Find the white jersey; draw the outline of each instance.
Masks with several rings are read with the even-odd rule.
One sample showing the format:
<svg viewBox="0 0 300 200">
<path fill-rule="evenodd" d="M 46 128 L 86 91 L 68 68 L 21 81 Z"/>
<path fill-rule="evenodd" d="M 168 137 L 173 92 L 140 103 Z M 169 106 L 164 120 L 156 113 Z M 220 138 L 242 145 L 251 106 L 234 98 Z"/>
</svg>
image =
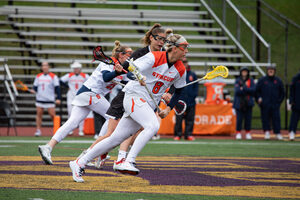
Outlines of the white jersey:
<svg viewBox="0 0 300 200">
<path fill-rule="evenodd" d="M 59 79 L 63 82 L 67 84 L 68 84 L 69 89 L 67 94 L 67 98 L 73 99 L 75 96 L 77 92 L 82 86 L 85 81 L 89 78 L 89 75 L 84 73 L 76 74 L 72 72 L 66 74 L 62 77 Z"/>
<path fill-rule="evenodd" d="M 124 87 L 123 91 L 127 93 L 136 95 L 141 97 L 148 102 L 149 105 L 154 109 L 156 104 L 158 104 L 162 96 L 165 92 L 167 88 L 169 88 L 173 83 L 175 88 L 181 88 L 186 85 L 186 72 L 185 67 L 182 62 L 183 61 L 178 61 L 170 67 L 168 65 L 167 56 L 167 52 L 154 51 L 156 52 L 150 52 L 134 61 L 134 63 L 138 68 L 138 69 L 143 76 L 146 76 L 146 84 L 148 88 L 152 94 L 155 100 L 154 103 L 144 86 L 141 86 L 138 81 L 131 81 Z"/>
<path fill-rule="evenodd" d="M 49 72 L 48 74 L 40 73 L 37 75 L 34 81 L 33 85 L 36 87 L 37 87 L 36 100 L 38 102 L 50 103 L 54 103 L 55 99 L 55 87 L 58 86 L 59 86 L 59 80 L 57 76 L 53 73 Z"/>
<path fill-rule="evenodd" d="M 107 71 L 111 72 L 114 71 L 114 65 L 108 65 L 104 63 L 101 62 L 98 66 L 93 72 L 92 74 L 84 84 L 87 88 L 91 89 L 92 92 L 103 95 L 104 96 L 112 90 L 117 84 L 116 82 L 119 82 L 123 80 L 124 79 L 124 75 L 121 75 L 116 77 L 112 80 L 108 82 L 104 82 L 102 73 L 103 71 Z"/>
</svg>

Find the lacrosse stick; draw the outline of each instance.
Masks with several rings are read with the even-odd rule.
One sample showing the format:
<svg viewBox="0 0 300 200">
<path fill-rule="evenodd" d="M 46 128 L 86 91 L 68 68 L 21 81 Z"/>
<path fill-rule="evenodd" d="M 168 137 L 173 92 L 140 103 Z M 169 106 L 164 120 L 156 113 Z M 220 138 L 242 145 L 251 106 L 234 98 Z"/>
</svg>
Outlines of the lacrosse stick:
<svg viewBox="0 0 300 200">
<path fill-rule="evenodd" d="M 113 65 L 117 64 L 117 63 L 114 62 L 112 58 L 104 54 L 102 46 L 98 46 L 93 49 L 93 58 L 94 58 L 92 62 L 95 62 L 93 61 L 97 60 L 104 63 L 108 65 Z M 125 73 L 126 73 L 128 72 L 124 69 L 121 70 Z M 119 62 L 118 65 L 119 64 L 120 64 Z"/>
<path fill-rule="evenodd" d="M 130 64 L 128 68 L 129 71 L 132 72 L 138 81 L 142 81 L 144 77 L 143 76 L 138 70 L 138 67 L 133 63 L 133 59 L 132 58 L 129 62 Z M 152 94 L 148 88 L 147 85 L 143 86 L 147 89 L 146 90 L 154 103 L 156 107 L 158 113 L 159 111 L 160 113 L 160 110 Z"/>
<path fill-rule="evenodd" d="M 217 77 L 221 77 L 226 78 L 228 77 L 228 74 L 229 72 L 227 67 L 220 65 L 221 66 L 213 67 L 213 70 L 206 73 L 206 75 L 204 77 L 191 82 L 185 85 L 184 87 L 188 86 L 201 81 L 204 80 L 209 80 L 213 79 Z"/>
<path fill-rule="evenodd" d="M 28 86 L 21 81 L 22 80 L 18 80 L 14 82 L 15 85 L 18 91 L 19 90 L 25 92 L 30 92 Z"/>
</svg>

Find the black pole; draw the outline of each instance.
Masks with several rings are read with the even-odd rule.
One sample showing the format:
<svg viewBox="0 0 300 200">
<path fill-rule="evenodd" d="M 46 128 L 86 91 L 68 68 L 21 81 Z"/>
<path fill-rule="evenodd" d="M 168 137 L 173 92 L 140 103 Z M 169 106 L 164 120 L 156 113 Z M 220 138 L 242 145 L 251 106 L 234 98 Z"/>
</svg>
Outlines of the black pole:
<svg viewBox="0 0 300 200">
<path fill-rule="evenodd" d="M 288 29 L 289 23 L 286 19 L 285 34 L 285 56 L 284 61 L 285 59 L 284 77 L 286 88 L 286 95 L 288 92 L 288 79 L 287 75 L 288 69 Z M 287 104 L 286 102 L 288 98 L 287 94 L 286 96 L 285 103 L 285 128 L 287 131 L 288 127 L 288 117 Z"/>
<path fill-rule="evenodd" d="M 261 14 L 260 7 L 261 9 L 261 4 L 260 0 L 257 0 L 256 3 L 256 29 L 259 34 L 261 34 Z M 260 59 L 260 42 L 258 38 L 256 38 L 256 60 L 259 61 Z"/>
</svg>

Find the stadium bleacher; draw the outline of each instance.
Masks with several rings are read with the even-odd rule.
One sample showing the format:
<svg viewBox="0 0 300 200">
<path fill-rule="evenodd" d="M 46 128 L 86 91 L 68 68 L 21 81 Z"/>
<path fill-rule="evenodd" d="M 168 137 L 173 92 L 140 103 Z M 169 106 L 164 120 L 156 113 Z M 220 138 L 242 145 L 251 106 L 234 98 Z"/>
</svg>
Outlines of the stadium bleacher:
<svg viewBox="0 0 300 200">
<path fill-rule="evenodd" d="M 233 71 L 227 83 L 232 83 L 234 77 L 238 72 L 240 66 L 253 66 L 250 62 L 245 62 L 244 56 L 230 39 L 226 36 L 218 25 L 203 8 L 200 3 L 177 2 L 125 1 L 106 1 L 106 3 L 99 3 L 95 1 L 63 0 L 17 0 L 10 4 L 0 7 L 0 57 L 6 57 L 15 79 L 20 79 L 30 86 L 35 76 L 39 71 L 38 65 L 43 61 L 48 61 L 52 66 L 51 70 L 60 76 L 70 71 L 69 64 L 76 59 L 83 64 L 83 71 L 91 73 L 96 64 L 91 62 L 92 48 L 101 44 L 108 55 L 113 47 L 113 41 L 117 39 L 135 49 L 143 47 L 139 40 L 154 23 L 160 23 L 167 28 L 172 28 L 174 32 L 184 35 L 191 44 L 187 56 L 193 69 L 200 77 L 206 72 L 209 66 L 220 64 L 229 66 Z M 34 105 L 34 94 L 21 94 L 18 98 L 20 110 L 17 114 L 17 125 L 34 125 L 35 110 Z M 50 118 L 45 117 L 43 125 L 51 125 Z M 63 108 L 63 121 L 67 117 L 64 103 Z M 260 66 L 267 66 L 267 63 L 259 63 Z M 259 74 L 256 72 L 251 73 L 255 76 Z"/>
</svg>

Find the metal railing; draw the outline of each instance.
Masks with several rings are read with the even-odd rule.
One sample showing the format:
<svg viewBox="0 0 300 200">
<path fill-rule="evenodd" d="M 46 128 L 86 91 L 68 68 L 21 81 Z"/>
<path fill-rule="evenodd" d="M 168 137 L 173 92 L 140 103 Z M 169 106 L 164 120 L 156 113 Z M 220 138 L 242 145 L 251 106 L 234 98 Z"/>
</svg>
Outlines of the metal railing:
<svg viewBox="0 0 300 200">
<path fill-rule="evenodd" d="M 218 17 L 212 9 L 208 5 L 205 0 L 200 0 L 201 4 L 206 8 L 209 13 L 216 21 L 221 27 L 224 31 L 231 39 L 235 44 L 242 52 L 247 58 L 256 68 L 260 73 L 260 74 L 265 75 L 265 73 L 252 57 L 249 54 L 241 44 L 232 34 L 225 25 Z M 269 44 L 266 43 L 265 40 L 263 40 L 269 49 L 271 49 Z M 271 66 L 271 60 L 272 59 L 268 58 L 268 62 Z M 250 23 L 248 21 L 248 25 L 251 27 Z M 228 0 L 224 0 L 225 2 L 230 1 Z M 239 11 L 239 15 L 242 16 L 242 15 Z M 243 17 L 243 20 L 247 20 Z M 255 33 L 259 35 L 261 35 L 257 33 L 257 32 Z M 259 37 L 263 39 L 261 36 Z M 271 56 L 270 52 L 269 55 L 270 56 Z M 271 52 L 271 50 L 268 51 Z"/>
</svg>

